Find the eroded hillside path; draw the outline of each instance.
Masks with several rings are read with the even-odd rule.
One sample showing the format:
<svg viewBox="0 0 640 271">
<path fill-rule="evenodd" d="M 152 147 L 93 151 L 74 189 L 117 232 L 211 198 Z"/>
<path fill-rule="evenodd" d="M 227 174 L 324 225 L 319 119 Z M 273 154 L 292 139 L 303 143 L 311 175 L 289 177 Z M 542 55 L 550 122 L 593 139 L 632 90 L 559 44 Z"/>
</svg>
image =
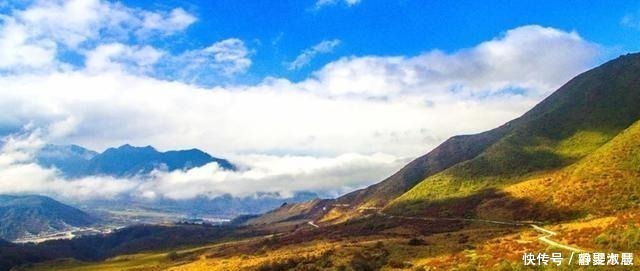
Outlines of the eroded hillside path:
<svg viewBox="0 0 640 271">
<path fill-rule="evenodd" d="M 558 233 L 541 227 L 534 224 L 530 226 L 533 228 L 537 231 L 541 233 L 546 234 L 545 235 L 538 237 L 538 240 L 547 244 L 551 246 L 553 246 L 568 250 L 574 252 L 585 252 L 585 250 L 575 247 L 559 243 L 554 241 L 548 238 L 550 237 L 558 234 Z"/>
<path fill-rule="evenodd" d="M 541 224 L 541 222 L 535 221 L 502 221 L 481 219 L 465 218 L 447 218 L 425 217 L 418 217 L 406 216 L 390 215 L 383 212 L 379 209 L 375 208 L 378 215 L 391 219 L 406 219 L 411 220 L 434 221 L 455 221 L 476 222 L 501 225 L 520 226 L 529 226 L 538 232 L 543 234 L 536 239 L 550 246 L 556 247 L 574 252 L 586 252 L 583 249 L 565 244 L 559 243 L 548 238 L 559 234 L 558 233 L 542 227 L 536 224 Z M 316 228 L 320 228 L 321 227 L 313 222 L 315 221 L 308 221 L 308 224 Z M 368 210 L 374 209 L 374 207 L 367 207 Z"/>
</svg>

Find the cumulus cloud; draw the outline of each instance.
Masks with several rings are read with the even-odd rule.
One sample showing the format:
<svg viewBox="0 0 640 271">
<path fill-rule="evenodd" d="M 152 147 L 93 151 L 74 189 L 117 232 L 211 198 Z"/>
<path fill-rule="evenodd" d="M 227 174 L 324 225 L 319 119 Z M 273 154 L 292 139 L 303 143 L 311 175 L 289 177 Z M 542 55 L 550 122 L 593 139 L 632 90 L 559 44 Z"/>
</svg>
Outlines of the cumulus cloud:
<svg viewBox="0 0 640 271">
<path fill-rule="evenodd" d="M 138 189 L 138 194 L 160 196 L 175 199 L 183 199 L 192 198 L 199 195 L 204 195 L 213 197 L 225 194 L 229 194 L 237 196 L 251 196 L 258 192 L 273 192 L 285 197 L 292 196 L 295 191 L 312 191 L 327 195 L 335 196 L 367 185 L 377 180 L 382 176 L 388 176 L 407 161 L 390 155 L 380 154 L 365 155 L 349 153 L 333 157 L 292 156 L 248 155 L 239 157 L 234 161 L 248 169 L 236 172 L 223 171 L 214 163 L 210 164 L 184 172 L 179 171 L 169 172 L 156 172 L 152 180 L 141 185 Z"/>
<path fill-rule="evenodd" d="M 199 83 L 206 83 L 228 78 L 246 72 L 252 64 L 250 51 L 240 39 L 232 38 L 218 41 L 203 49 L 186 50 L 182 52 L 169 52 L 155 47 L 148 42 L 165 39 L 184 30 L 197 21 L 196 17 L 181 8 L 175 8 L 169 11 L 131 8 L 117 2 L 97 0 L 76 0 L 60 1 L 37 1 L 22 8 L 11 9 L 10 14 L 0 15 L 0 72 L 19 74 L 26 73 L 43 73 L 85 70 L 94 73 L 106 71 L 118 71 L 172 80 Z M 84 61 L 72 61 L 65 59 L 65 55 L 79 56 Z"/>
<path fill-rule="evenodd" d="M 0 157 L 0 192 L 46 192 L 80 197 L 109 196 L 124 194 L 179 198 L 226 193 L 244 195 L 264 191 L 287 193 L 306 189 L 335 193 L 377 182 L 397 169 L 409 158 L 423 154 L 452 135 L 478 132 L 495 127 L 521 114 L 571 77 L 593 65 L 599 51 L 597 46 L 583 39 L 576 33 L 538 26 L 525 26 L 510 30 L 499 36 L 470 48 L 448 53 L 435 50 L 412 56 L 352 56 L 333 61 L 303 80 L 295 82 L 282 78 L 267 78 L 258 84 L 203 87 L 178 80 L 170 81 L 149 76 L 148 69 L 170 63 L 186 63 L 166 72 L 178 74 L 182 70 L 206 73 L 213 70 L 229 75 L 244 72 L 251 65 L 250 52 L 240 39 L 226 39 L 205 48 L 174 55 L 149 47 L 119 42 L 103 43 L 83 52 L 87 57 L 85 69 L 56 69 L 43 73 L 10 73 L 0 75 L 0 131 L 21 130 L 25 123 L 33 127 L 46 127 L 47 135 L 40 140 L 53 143 L 73 143 L 99 150 L 120 144 L 153 145 L 164 150 L 196 147 L 243 165 L 244 170 L 237 172 L 222 171 L 212 164 L 186 172 L 156 172 L 153 178 L 144 180 L 116 180 L 107 178 L 61 179 L 55 171 L 40 168 L 29 161 L 28 151 L 19 151 L 6 147 Z M 62 42 L 54 41 L 49 49 L 54 52 L 49 63 L 59 61 L 54 54 Z M 16 59 L 27 52 L 17 50 Z"/>
<path fill-rule="evenodd" d="M 165 35 L 169 35 L 185 29 L 196 21 L 198 19 L 181 8 L 175 8 L 168 14 L 163 14 L 156 12 L 152 12 L 146 11 L 142 12 L 142 27 L 137 32 L 142 35 L 146 35 L 150 32 L 155 31 L 159 31 Z"/>
<path fill-rule="evenodd" d="M 0 18 L 2 23 L 0 26 L 0 70 L 17 69 L 24 69 L 28 68 L 35 69 L 42 69 L 52 67 L 56 61 L 56 54 L 57 44 L 49 40 L 30 41 L 29 31 L 26 27 L 18 23 L 12 18 Z"/>
<path fill-rule="evenodd" d="M 340 44 L 340 40 L 336 39 L 331 40 L 326 40 L 319 43 L 305 50 L 292 61 L 288 66 L 288 70 L 296 70 L 301 68 L 309 64 L 311 60 L 315 57 L 320 54 L 331 53 L 335 47 Z"/>
<path fill-rule="evenodd" d="M 0 17 L 0 70 L 11 71 L 26 71 L 60 69 L 70 69 L 73 65 L 60 59 L 59 55 L 68 52 L 81 53 L 97 49 L 105 43 L 118 43 L 135 42 L 138 36 L 144 34 L 145 36 L 156 34 L 163 36 L 171 35 L 186 28 L 197 20 L 194 16 L 179 8 L 174 9 L 170 12 L 154 11 L 130 8 L 118 2 L 114 2 L 98 0 L 72 0 L 66 1 L 58 0 L 56 1 L 37 1 L 23 9 L 12 9 L 9 14 Z"/>
<path fill-rule="evenodd" d="M 597 46 L 584 40 L 576 32 L 566 32 L 552 28 L 530 25 L 513 29 L 494 39 L 482 43 L 474 47 L 449 54 L 437 50 L 431 51 L 412 57 L 397 56 L 393 57 L 354 57 L 344 58 L 329 64 L 315 73 L 315 81 L 322 82 L 323 89 L 333 95 L 395 96 L 408 93 L 421 93 L 430 92 L 437 95 L 438 90 L 448 92 L 453 91 L 470 95 L 485 95 L 511 87 L 542 92 L 548 92 L 587 67 L 591 66 L 599 51 Z"/>
<path fill-rule="evenodd" d="M 183 74 L 183 77 L 187 77 L 188 74 L 197 74 L 203 72 L 219 71 L 226 76 L 230 76 L 246 72 L 252 63 L 250 56 L 251 53 L 245 45 L 243 41 L 236 38 L 230 38 L 215 43 L 203 49 L 189 51 L 175 57 L 168 62 L 168 66 L 178 68 L 177 74 Z"/>
<path fill-rule="evenodd" d="M 150 71 L 158 61 L 165 53 L 150 46 L 130 46 L 119 43 L 101 44 L 86 54 L 85 67 L 89 72 L 97 73 L 111 70 L 122 71 L 126 71 L 134 73 L 144 73 Z"/>
</svg>

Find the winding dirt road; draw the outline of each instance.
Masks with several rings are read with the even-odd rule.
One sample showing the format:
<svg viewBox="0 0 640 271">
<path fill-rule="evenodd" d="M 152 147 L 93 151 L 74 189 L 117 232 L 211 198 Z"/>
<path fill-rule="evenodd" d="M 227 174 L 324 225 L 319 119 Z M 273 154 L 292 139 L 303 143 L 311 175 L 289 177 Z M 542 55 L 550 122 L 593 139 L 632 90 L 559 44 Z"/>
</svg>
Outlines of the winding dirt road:
<svg viewBox="0 0 640 271">
<path fill-rule="evenodd" d="M 548 230 L 536 225 L 531 225 L 532 228 L 541 233 L 545 234 L 547 235 L 539 236 L 538 240 L 552 246 L 568 250 L 574 252 L 585 252 L 585 250 L 556 242 L 552 240 L 548 239 L 548 238 L 552 236 L 557 235 L 557 233 L 550 230 Z"/>
</svg>

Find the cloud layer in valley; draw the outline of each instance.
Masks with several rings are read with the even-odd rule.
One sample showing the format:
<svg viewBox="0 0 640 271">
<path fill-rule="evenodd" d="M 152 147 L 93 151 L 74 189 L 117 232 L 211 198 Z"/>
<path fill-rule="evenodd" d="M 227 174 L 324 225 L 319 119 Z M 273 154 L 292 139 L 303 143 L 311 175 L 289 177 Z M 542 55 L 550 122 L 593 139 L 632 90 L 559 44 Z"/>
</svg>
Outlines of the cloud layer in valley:
<svg viewBox="0 0 640 271">
<path fill-rule="evenodd" d="M 186 171 L 175 171 L 169 172 L 158 170 L 153 172 L 148 176 L 140 176 L 127 179 L 120 179 L 104 176 L 92 176 L 69 180 L 64 180 L 56 169 L 44 169 L 33 162 L 35 153 L 44 143 L 41 130 L 37 129 L 21 135 L 7 137 L 0 152 L 0 193 L 41 193 L 73 200 L 100 199 L 110 199 L 122 196 L 151 200 L 164 198 L 177 200 L 193 198 L 199 196 L 217 197 L 227 194 L 243 197 L 254 196 L 258 193 L 271 193 L 286 197 L 292 196 L 294 192 L 305 191 L 314 191 L 326 196 L 336 196 L 367 184 L 373 179 L 390 174 L 398 167 L 407 162 L 389 155 L 380 154 L 364 155 L 349 153 L 330 158 L 302 156 L 247 155 L 239 157 L 235 162 L 242 169 L 238 171 L 223 170 L 215 162 Z"/>
<path fill-rule="evenodd" d="M 143 40 L 169 39 L 197 22 L 197 18 L 181 8 L 153 11 L 131 8 L 118 3 L 76 0 L 39 2 L 0 18 L 0 130 L 9 135 L 0 155 L 0 192 L 61 194 L 76 197 L 110 196 L 127 193 L 145 197 L 189 198 L 198 195 L 247 195 L 258 192 L 279 192 L 284 194 L 305 190 L 339 193 L 376 182 L 398 169 L 409 158 L 425 153 L 450 136 L 479 132 L 496 126 L 518 116 L 573 76 L 594 65 L 600 51 L 598 46 L 583 39 L 577 33 L 534 25 L 515 28 L 470 48 L 449 52 L 430 50 L 414 56 L 348 56 L 331 62 L 299 81 L 269 77 L 256 84 L 209 84 L 217 80 L 251 72 L 253 49 L 239 38 L 229 37 L 209 45 L 173 53 Z M 199 148 L 243 166 L 240 172 L 223 172 L 213 164 L 183 172 L 159 172 L 146 181 L 97 178 L 65 181 L 53 170 L 39 168 L 29 160 L 31 150 L 43 142 L 77 144 L 98 150 L 126 143 L 155 146 L 161 149 Z M 317 54 L 331 51 L 340 42 L 335 41 L 305 51 L 294 68 L 301 67 Z M 32 148 L 13 146 L 30 138 L 35 130 L 39 130 Z M 81 17 L 63 16 L 72 11 L 86 15 Z M 69 54 L 75 55 L 81 61 L 68 59 Z"/>
</svg>

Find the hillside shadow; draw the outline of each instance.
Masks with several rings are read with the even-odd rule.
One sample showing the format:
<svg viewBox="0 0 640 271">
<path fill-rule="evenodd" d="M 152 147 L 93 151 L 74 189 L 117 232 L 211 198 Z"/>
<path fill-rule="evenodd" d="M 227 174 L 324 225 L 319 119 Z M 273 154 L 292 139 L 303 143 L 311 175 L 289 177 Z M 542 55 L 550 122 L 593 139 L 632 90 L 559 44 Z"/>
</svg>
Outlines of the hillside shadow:
<svg viewBox="0 0 640 271">
<path fill-rule="evenodd" d="M 561 209 L 555 207 L 546 202 L 537 202 L 527 199 L 514 197 L 511 195 L 495 188 L 487 188 L 468 196 L 429 201 L 411 200 L 395 205 L 387 210 L 390 214 L 442 218 L 475 218 L 501 220 L 522 221 L 531 221 L 554 222 L 574 219 L 583 215 L 582 211 Z"/>
</svg>

